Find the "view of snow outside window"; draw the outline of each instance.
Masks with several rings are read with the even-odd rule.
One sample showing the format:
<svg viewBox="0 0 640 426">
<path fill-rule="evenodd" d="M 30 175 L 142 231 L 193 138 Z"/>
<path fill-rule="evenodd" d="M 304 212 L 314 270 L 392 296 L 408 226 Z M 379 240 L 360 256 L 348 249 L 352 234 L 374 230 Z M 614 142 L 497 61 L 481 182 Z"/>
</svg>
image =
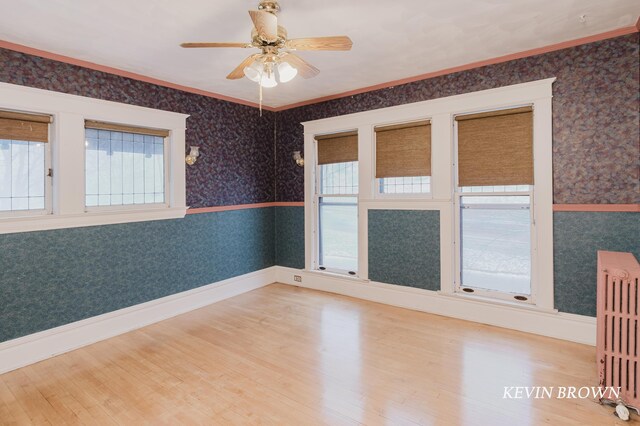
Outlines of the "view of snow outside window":
<svg viewBox="0 0 640 426">
<path fill-rule="evenodd" d="M 531 222 L 530 199 L 529 195 L 497 196 L 482 196 L 462 195 L 461 200 L 461 285 L 466 287 L 529 295 L 531 291 Z M 507 187 L 507 191 L 515 191 L 518 187 Z M 495 189 L 495 187 L 484 187 L 485 193 L 489 189 Z"/>
</svg>

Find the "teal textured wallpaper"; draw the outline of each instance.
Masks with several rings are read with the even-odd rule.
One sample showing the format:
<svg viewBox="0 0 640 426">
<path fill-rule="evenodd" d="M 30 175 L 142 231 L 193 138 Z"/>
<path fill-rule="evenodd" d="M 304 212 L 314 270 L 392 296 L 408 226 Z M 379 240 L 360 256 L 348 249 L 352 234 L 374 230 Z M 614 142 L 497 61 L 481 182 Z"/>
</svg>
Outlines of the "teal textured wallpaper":
<svg viewBox="0 0 640 426">
<path fill-rule="evenodd" d="M 180 219 L 0 235 L 0 342 L 187 290 L 275 265 L 274 207 L 189 215 Z"/>
<path fill-rule="evenodd" d="M 607 250 L 633 252 L 640 261 L 640 213 L 578 212 L 555 212 L 554 217 L 554 246 L 555 306 L 559 311 L 590 316 L 595 316 L 596 297 L 596 250 Z M 371 279 L 380 282 L 437 290 L 440 286 L 439 255 L 439 212 L 431 211 L 369 210 L 369 275 Z M 304 207 L 279 207 L 276 216 L 276 265 L 304 268 Z"/>
<path fill-rule="evenodd" d="M 632 252 L 640 261 L 640 213 L 606 212 L 554 212 L 554 260 L 555 304 L 557 309 L 563 312 L 592 316 L 596 315 L 596 295 L 597 251 L 602 250 Z"/>
<path fill-rule="evenodd" d="M 0 342 L 190 289 L 275 265 L 304 268 L 304 207 L 270 207 L 191 215 L 181 219 L 0 235 Z M 632 251 L 640 260 L 640 213 L 603 213 L 555 212 L 554 216 L 555 302 L 559 311 L 595 316 L 596 250 Z M 374 281 L 434 290 L 440 287 L 439 211 L 369 210 L 369 276 Z"/>
<path fill-rule="evenodd" d="M 439 211 L 379 210 L 369 210 L 368 215 L 369 246 L 368 250 L 369 262 L 369 278 L 374 281 L 433 290 L 440 290 L 440 220 Z"/>
<path fill-rule="evenodd" d="M 275 219 L 276 233 L 275 237 L 276 247 L 276 264 L 280 266 L 303 269 L 305 265 L 304 238 L 304 207 L 294 206 L 277 206 L 275 209 Z"/>
</svg>

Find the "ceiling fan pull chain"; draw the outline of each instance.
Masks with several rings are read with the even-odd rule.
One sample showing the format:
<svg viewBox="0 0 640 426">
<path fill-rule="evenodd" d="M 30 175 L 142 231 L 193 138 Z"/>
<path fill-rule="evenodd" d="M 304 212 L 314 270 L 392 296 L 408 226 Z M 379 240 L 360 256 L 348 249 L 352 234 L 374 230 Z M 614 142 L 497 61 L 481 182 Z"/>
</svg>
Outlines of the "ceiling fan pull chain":
<svg viewBox="0 0 640 426">
<path fill-rule="evenodd" d="M 258 83 L 259 89 L 259 105 L 260 117 L 262 117 L 262 110 L 263 92 L 263 88 L 261 82 L 262 78 L 261 79 L 259 85 Z M 260 76 L 262 77 L 262 75 Z"/>
</svg>

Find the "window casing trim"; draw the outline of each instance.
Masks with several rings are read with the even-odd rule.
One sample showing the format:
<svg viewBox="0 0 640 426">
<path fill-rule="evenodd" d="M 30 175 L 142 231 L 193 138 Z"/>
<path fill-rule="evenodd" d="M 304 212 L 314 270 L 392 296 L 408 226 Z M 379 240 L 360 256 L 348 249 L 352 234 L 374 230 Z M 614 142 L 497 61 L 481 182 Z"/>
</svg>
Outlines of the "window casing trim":
<svg viewBox="0 0 640 426">
<path fill-rule="evenodd" d="M 18 232 L 154 220 L 185 217 L 187 207 L 186 202 L 185 165 L 184 160 L 186 119 L 188 115 L 91 98 L 4 83 L 0 83 L 0 109 L 26 111 L 38 114 L 47 114 L 53 116 L 53 122 L 50 126 L 51 167 L 53 171 L 50 213 L 25 217 L 0 217 L 0 234 Z M 170 183 L 166 188 L 165 206 L 160 209 L 156 206 L 145 208 L 119 209 L 115 211 L 88 211 L 85 207 L 85 160 L 85 119 L 134 126 L 168 130 L 170 134 L 165 143 L 169 153 L 167 174 Z M 82 189 L 78 189 L 78 182 L 82 182 Z"/>
<path fill-rule="evenodd" d="M 305 157 L 310 164 L 315 164 L 313 135 L 357 129 L 359 141 L 359 206 L 358 229 L 368 230 L 368 209 L 381 209 L 440 210 L 440 249 L 441 293 L 455 295 L 454 287 L 455 263 L 454 231 L 455 227 L 454 192 L 454 116 L 462 114 L 509 108 L 520 105 L 533 105 L 536 112 L 534 116 L 534 178 L 535 184 L 532 210 L 537 229 L 537 258 L 531 266 L 537 273 L 538 288 L 535 296 L 536 308 L 548 311 L 554 310 L 553 272 L 552 145 L 551 107 L 553 78 L 408 104 L 311 121 L 303 123 Z M 432 128 L 432 175 L 431 198 L 409 199 L 398 199 L 376 197 L 373 165 L 375 161 L 373 145 L 373 126 L 387 123 L 416 121 L 430 116 Z M 316 207 L 312 201 L 305 204 L 305 269 L 311 271 L 315 254 L 314 213 Z M 368 280 L 368 232 L 359 232 L 358 240 L 359 248 L 358 274 L 361 279 Z M 305 200 L 313 200 L 314 167 L 305 167 Z M 468 295 L 458 295 L 469 299 Z"/>
<path fill-rule="evenodd" d="M 325 194 L 321 192 L 322 185 L 321 180 L 322 176 L 320 172 L 322 165 L 317 164 L 318 154 L 318 135 L 314 135 L 313 142 L 313 148 L 315 155 L 311 158 L 315 159 L 313 163 L 307 163 L 313 165 L 314 171 L 313 203 L 315 211 L 314 212 L 315 221 L 313 225 L 314 229 L 314 233 L 317 237 L 314 241 L 314 257 L 312 261 L 312 266 L 309 270 L 320 273 L 325 273 L 333 275 L 355 278 L 359 278 L 360 275 L 359 270 L 360 265 L 358 265 L 358 270 L 352 275 L 350 271 L 334 268 L 330 268 L 320 269 L 320 254 L 321 250 L 320 223 L 320 214 L 321 198 L 356 198 L 356 205 L 358 209 L 358 215 L 360 215 L 359 196 L 359 192 L 354 194 Z M 361 249 L 358 245 L 358 254 Z M 354 133 L 347 131 L 346 133 Z M 359 159 L 356 161 L 359 163 Z"/>
</svg>

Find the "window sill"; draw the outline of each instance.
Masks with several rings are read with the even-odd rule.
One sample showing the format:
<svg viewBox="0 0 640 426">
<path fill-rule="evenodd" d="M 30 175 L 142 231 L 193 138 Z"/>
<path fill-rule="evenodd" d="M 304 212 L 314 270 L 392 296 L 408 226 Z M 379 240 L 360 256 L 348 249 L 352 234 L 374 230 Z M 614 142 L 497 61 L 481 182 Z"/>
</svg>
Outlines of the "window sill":
<svg viewBox="0 0 640 426">
<path fill-rule="evenodd" d="M 90 212 L 78 214 L 56 215 L 41 215 L 6 218 L 0 219 L 0 234 L 37 231 L 68 228 L 105 225 L 158 220 L 183 218 L 186 214 L 186 207 L 174 207 L 172 208 L 154 208 L 142 210 L 138 209 L 126 210 Z"/>
<path fill-rule="evenodd" d="M 441 291 L 437 291 L 438 296 L 457 299 L 472 302 L 484 304 L 497 305 L 508 308 L 523 310 L 556 314 L 559 313 L 557 309 L 542 307 L 538 305 L 530 303 L 518 302 L 486 297 L 472 294 L 453 293 L 449 293 Z"/>
<path fill-rule="evenodd" d="M 361 277 L 344 274 L 337 273 L 317 270 L 312 270 L 304 269 L 303 272 L 307 274 L 329 277 L 333 278 L 342 279 L 353 282 L 361 282 L 363 283 L 368 282 L 371 280 L 361 278 Z"/>
</svg>

